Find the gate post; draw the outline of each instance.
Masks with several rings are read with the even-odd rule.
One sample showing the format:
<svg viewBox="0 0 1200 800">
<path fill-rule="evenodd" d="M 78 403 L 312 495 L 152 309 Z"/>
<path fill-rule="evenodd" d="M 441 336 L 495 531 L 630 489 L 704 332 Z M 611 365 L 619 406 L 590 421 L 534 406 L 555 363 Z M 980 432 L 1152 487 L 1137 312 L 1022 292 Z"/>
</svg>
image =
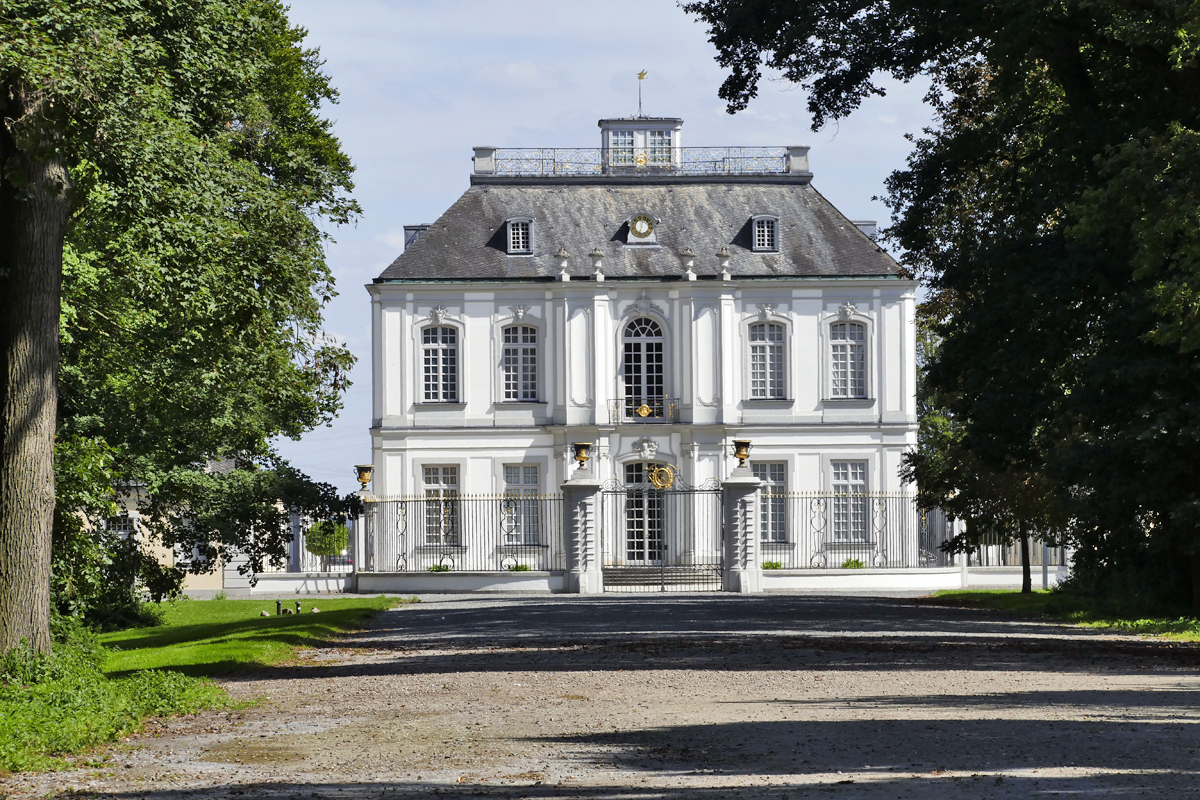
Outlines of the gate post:
<svg viewBox="0 0 1200 800">
<path fill-rule="evenodd" d="M 567 571 L 565 577 L 565 591 L 569 593 L 588 594 L 598 594 L 604 592 L 599 549 L 599 508 L 601 483 L 589 469 L 578 469 L 562 484 L 563 500 L 563 527 L 565 542 Z"/>
<path fill-rule="evenodd" d="M 758 539 L 758 523 L 757 496 L 762 481 L 755 477 L 749 467 L 740 466 L 732 470 L 730 477 L 722 483 L 725 542 L 723 587 L 725 591 L 744 593 L 758 593 L 763 591 L 761 565 L 761 556 Z"/>
</svg>

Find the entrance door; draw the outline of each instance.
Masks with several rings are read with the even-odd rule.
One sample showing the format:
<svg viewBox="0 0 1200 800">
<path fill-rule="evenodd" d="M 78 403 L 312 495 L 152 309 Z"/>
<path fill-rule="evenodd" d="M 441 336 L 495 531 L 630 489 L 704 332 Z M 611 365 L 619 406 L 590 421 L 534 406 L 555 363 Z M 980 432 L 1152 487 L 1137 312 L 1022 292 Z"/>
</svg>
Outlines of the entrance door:
<svg viewBox="0 0 1200 800">
<path fill-rule="evenodd" d="M 626 487 L 625 522 L 626 564 L 659 564 L 663 558 L 665 519 L 664 494 L 648 482 L 648 469 L 653 465 L 646 462 L 636 462 L 625 465 L 625 483 Z"/>
</svg>

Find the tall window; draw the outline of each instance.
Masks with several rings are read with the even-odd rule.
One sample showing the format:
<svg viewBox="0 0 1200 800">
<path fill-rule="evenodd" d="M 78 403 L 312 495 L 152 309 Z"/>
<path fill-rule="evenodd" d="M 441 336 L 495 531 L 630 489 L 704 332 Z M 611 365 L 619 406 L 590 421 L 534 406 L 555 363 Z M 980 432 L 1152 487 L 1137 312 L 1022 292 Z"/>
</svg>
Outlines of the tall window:
<svg viewBox="0 0 1200 800">
<path fill-rule="evenodd" d="M 757 218 L 754 222 L 754 251 L 773 251 L 778 249 L 777 240 L 776 220 L 771 218 Z"/>
<path fill-rule="evenodd" d="M 666 165 L 671 162 L 670 145 L 670 131 L 649 131 L 649 163 L 655 165 Z"/>
<path fill-rule="evenodd" d="M 458 402 L 458 359 L 457 332 L 454 327 L 428 327 L 422 331 L 423 351 L 424 402 Z"/>
<path fill-rule="evenodd" d="M 784 325 L 769 323 L 757 323 L 749 326 L 751 381 L 751 390 L 750 394 L 752 399 L 785 399 Z"/>
<path fill-rule="evenodd" d="M 539 485 L 539 470 L 537 465 L 504 465 L 505 497 L 503 503 L 503 535 L 505 545 L 538 545 L 540 540 L 540 525 L 539 502 L 537 497 Z"/>
<path fill-rule="evenodd" d="M 459 542 L 460 523 L 458 482 L 458 466 L 424 466 L 424 481 L 426 512 L 426 545 L 458 546 Z"/>
<path fill-rule="evenodd" d="M 612 131 L 610 135 L 612 163 L 616 165 L 632 165 L 634 161 L 633 142 L 634 142 L 633 131 Z"/>
<path fill-rule="evenodd" d="M 665 523 L 665 500 L 664 493 L 655 489 L 648 481 L 648 471 L 654 464 L 642 462 L 625 464 L 626 503 L 625 510 L 626 536 L 626 562 L 656 562 L 663 558 Z"/>
<path fill-rule="evenodd" d="M 506 401 L 537 401 L 537 328 L 530 326 L 510 326 L 503 329 L 503 342 L 502 363 L 504 388 L 502 397 Z"/>
<path fill-rule="evenodd" d="M 831 390 L 833 398 L 863 398 L 867 397 L 866 384 L 866 363 L 865 326 L 858 323 L 840 322 L 832 324 L 830 329 L 831 349 Z"/>
<path fill-rule="evenodd" d="M 527 220 L 515 220 L 508 222 L 508 253 L 513 254 L 531 253 L 531 222 Z"/>
<path fill-rule="evenodd" d="M 752 462 L 751 466 L 755 477 L 762 481 L 760 493 L 760 536 L 763 542 L 787 542 L 786 509 L 786 463 Z"/>
<path fill-rule="evenodd" d="M 868 537 L 867 484 L 866 473 L 867 465 L 865 461 L 835 461 L 831 463 L 832 478 L 831 482 L 833 514 L 833 534 L 836 541 L 866 541 Z"/>
<path fill-rule="evenodd" d="M 627 325 L 624 332 L 624 385 L 625 417 L 632 418 L 636 415 L 642 417 L 662 417 L 667 415 L 668 405 L 665 395 L 664 360 L 664 342 L 661 329 L 654 320 L 647 318 L 636 318 Z M 641 414 L 639 410 L 648 410 L 647 414 Z"/>
</svg>

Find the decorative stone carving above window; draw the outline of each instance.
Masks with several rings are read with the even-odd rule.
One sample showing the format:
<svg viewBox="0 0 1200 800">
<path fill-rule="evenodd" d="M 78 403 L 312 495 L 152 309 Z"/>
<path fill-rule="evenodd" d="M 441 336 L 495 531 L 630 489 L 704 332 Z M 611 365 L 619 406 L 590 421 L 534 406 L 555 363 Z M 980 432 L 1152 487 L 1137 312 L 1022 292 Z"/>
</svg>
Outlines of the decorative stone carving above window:
<svg viewBox="0 0 1200 800">
<path fill-rule="evenodd" d="M 756 305 L 760 319 L 767 320 L 775 311 L 777 304 L 761 303 Z"/>
<path fill-rule="evenodd" d="M 642 460 L 652 460 L 656 457 L 659 447 L 658 443 L 647 437 L 642 437 L 632 443 L 631 451 Z"/>
<path fill-rule="evenodd" d="M 520 322 L 528 312 L 531 307 L 527 305 L 516 305 L 512 306 L 509 306 L 509 310 L 512 312 L 511 316 L 515 321 Z"/>
<path fill-rule="evenodd" d="M 838 315 L 840 319 L 848 319 L 860 313 L 854 304 L 847 302 L 839 306 Z"/>
<path fill-rule="evenodd" d="M 447 320 L 453 318 L 453 316 L 449 310 L 443 306 L 438 306 L 433 308 L 430 312 L 429 320 L 435 325 L 440 325 Z"/>
<path fill-rule="evenodd" d="M 647 298 L 645 290 L 643 290 L 640 297 L 626 308 L 622 316 L 636 315 L 640 316 L 650 312 L 654 313 L 663 318 L 667 317 L 662 308 Z"/>
</svg>

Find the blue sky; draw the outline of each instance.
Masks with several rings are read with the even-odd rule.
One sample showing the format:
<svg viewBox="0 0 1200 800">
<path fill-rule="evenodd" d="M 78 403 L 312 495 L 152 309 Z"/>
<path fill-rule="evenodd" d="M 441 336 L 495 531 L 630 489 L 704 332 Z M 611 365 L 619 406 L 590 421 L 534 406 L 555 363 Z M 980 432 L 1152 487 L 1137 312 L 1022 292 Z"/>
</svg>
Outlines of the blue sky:
<svg viewBox="0 0 1200 800">
<path fill-rule="evenodd" d="M 358 488 L 351 466 L 370 461 L 370 308 L 365 286 L 401 252 L 403 224 L 434 221 L 468 186 L 473 145 L 599 147 L 598 119 L 637 112 L 637 72 L 645 68 L 644 109 L 647 114 L 682 117 L 684 146 L 809 144 L 814 186 L 850 218 L 888 220 L 887 208 L 871 198 L 882 193 L 885 176 L 902 166 L 911 148 L 903 134 L 920 132 L 931 117 L 921 101 L 925 85 L 890 85 L 887 97 L 871 99 L 853 116 L 813 133 L 802 89 L 778 80 L 765 81 L 750 108 L 731 117 L 716 94 L 724 76 L 704 27 L 682 12 L 673 0 L 609 0 L 605 3 L 523 0 L 413 2 L 298 0 L 291 5 L 290 19 L 309 30 L 307 45 L 319 48 L 341 100 L 327 112 L 357 169 L 355 195 L 365 212 L 354 226 L 336 230 L 327 254 L 340 292 L 327 311 L 327 328 L 360 358 L 339 419 L 295 441 L 280 440 L 278 451 L 314 478 L 348 491 Z"/>
</svg>

